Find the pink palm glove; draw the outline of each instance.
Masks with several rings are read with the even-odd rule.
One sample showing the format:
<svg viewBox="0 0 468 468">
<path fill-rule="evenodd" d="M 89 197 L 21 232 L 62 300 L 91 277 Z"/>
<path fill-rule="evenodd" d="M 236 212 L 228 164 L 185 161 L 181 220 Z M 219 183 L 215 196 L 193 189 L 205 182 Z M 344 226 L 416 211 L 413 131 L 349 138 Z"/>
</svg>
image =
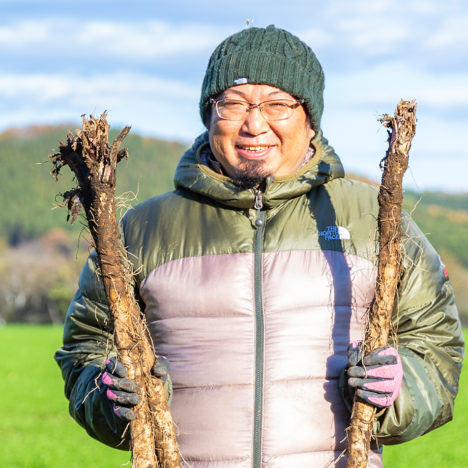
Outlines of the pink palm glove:
<svg viewBox="0 0 468 468">
<path fill-rule="evenodd" d="M 140 403 L 141 399 L 138 393 L 138 388 L 135 382 L 127 378 L 128 372 L 125 366 L 114 357 L 106 361 L 105 371 L 102 376 L 101 380 L 106 389 L 105 393 L 108 400 L 112 402 L 113 411 L 118 418 L 127 421 L 132 421 L 136 416 L 132 408 Z M 160 378 L 163 386 L 168 403 L 170 403 L 172 395 L 172 382 L 169 373 L 169 364 L 167 358 L 163 356 L 158 356 L 151 371 L 154 376 Z"/>
<path fill-rule="evenodd" d="M 106 369 L 101 378 L 102 382 L 106 387 L 106 396 L 113 404 L 113 410 L 118 418 L 127 421 L 133 420 L 136 416 L 132 408 L 141 401 L 136 383 L 126 378 L 128 374 L 126 367 L 114 357 L 106 361 Z"/>
<path fill-rule="evenodd" d="M 361 341 L 355 341 L 348 346 L 348 363 L 347 370 L 349 387 L 355 390 L 359 398 L 379 408 L 384 408 L 392 405 L 398 396 L 400 391 L 403 378 L 403 370 L 400 357 L 397 350 L 393 347 L 387 346 L 375 350 L 362 359 L 361 348 Z"/>
</svg>

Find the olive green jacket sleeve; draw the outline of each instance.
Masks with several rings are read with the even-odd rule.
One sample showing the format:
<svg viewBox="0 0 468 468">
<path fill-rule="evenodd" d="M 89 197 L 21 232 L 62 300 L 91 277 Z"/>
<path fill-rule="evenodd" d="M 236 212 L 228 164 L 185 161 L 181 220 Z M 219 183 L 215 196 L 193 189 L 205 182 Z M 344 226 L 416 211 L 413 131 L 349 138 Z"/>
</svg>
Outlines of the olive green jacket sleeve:
<svg viewBox="0 0 468 468">
<path fill-rule="evenodd" d="M 81 273 L 79 281 L 79 288 L 68 309 L 64 330 L 63 345 L 55 354 L 55 358 L 61 369 L 65 384 L 65 394 L 69 401 L 69 410 L 72 417 L 93 437 L 108 445 L 122 449 L 128 450 L 128 431 L 126 431 L 127 438 L 121 438 L 127 425 L 113 414 L 111 402 L 106 398 L 103 387 L 99 380 L 107 358 L 115 356 L 115 352 L 112 331 L 110 326 L 109 311 L 104 290 L 96 269 L 96 257 L 93 253 L 88 259 Z"/>
<path fill-rule="evenodd" d="M 405 250 L 403 262 L 404 272 L 399 286 L 393 321 L 397 335 L 395 340 L 402 360 L 404 379 L 400 394 L 393 406 L 383 411 L 379 414 L 374 427 L 375 434 L 383 444 L 394 444 L 410 440 L 438 427 L 452 418 L 455 397 L 458 390 L 458 384 L 464 352 L 464 340 L 452 289 L 447 272 L 439 256 L 417 226 L 406 218 L 406 234 L 404 240 Z"/>
</svg>

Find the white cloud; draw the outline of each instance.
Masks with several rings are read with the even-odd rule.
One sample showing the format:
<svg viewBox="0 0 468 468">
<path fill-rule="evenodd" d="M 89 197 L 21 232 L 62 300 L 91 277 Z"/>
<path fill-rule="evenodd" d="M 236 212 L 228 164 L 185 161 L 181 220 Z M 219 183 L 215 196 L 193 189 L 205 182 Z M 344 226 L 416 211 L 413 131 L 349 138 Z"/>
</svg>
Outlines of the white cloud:
<svg viewBox="0 0 468 468">
<path fill-rule="evenodd" d="M 95 99 L 100 101 L 110 96 L 122 96 L 126 94 L 133 96 L 160 95 L 175 99 L 197 99 L 200 87 L 190 85 L 186 83 L 135 73 L 120 73 L 83 76 L 78 75 L 44 74 L 20 74 L 0 75 L 0 87 L 5 98 L 21 98 L 25 100 L 35 100 L 46 103 L 60 99 L 76 99 L 80 100 L 86 96 L 88 100 Z"/>
<path fill-rule="evenodd" d="M 298 37 L 310 46 L 315 50 L 328 46 L 334 43 L 336 39 L 333 34 L 332 31 L 328 31 L 324 29 L 320 30 L 314 27 L 315 26 L 311 26 L 298 32 Z"/>
<path fill-rule="evenodd" d="M 0 104 L 0 128 L 36 123 L 76 122 L 82 114 L 98 114 L 107 109 L 114 125 L 130 124 L 137 130 L 147 134 L 176 138 L 191 139 L 202 129 L 198 113 L 197 102 L 199 95 L 199 87 L 184 83 L 141 74 L 121 73 L 115 74 L 88 76 L 35 74 L 37 75 L 0 75 L 0 89 L 4 90 Z"/>
<path fill-rule="evenodd" d="M 463 50 L 466 55 L 466 48 L 468 45 L 468 14 L 463 14 L 461 15 L 448 16 L 438 23 L 438 27 L 428 36 L 424 44 L 429 49 L 441 49 L 439 48 L 447 49 L 453 46 L 460 50 Z"/>
<path fill-rule="evenodd" d="M 404 19 L 406 15 L 410 15 L 412 13 L 440 15 L 449 10 L 453 10 L 458 6 L 462 7 L 460 0 L 446 0 L 442 2 L 438 0 L 381 0 L 377 1 L 373 0 L 354 0 L 352 3 L 347 0 L 334 0 L 333 2 L 329 2 L 327 6 L 327 11 L 330 16 L 337 17 L 351 17 L 362 18 L 391 19 L 397 17 Z"/>
<path fill-rule="evenodd" d="M 376 18 L 369 24 L 368 18 L 358 18 L 354 18 L 342 19 L 337 25 L 342 33 L 348 46 L 353 47 L 364 52 L 365 55 L 373 55 L 375 56 L 395 51 L 404 42 L 408 40 L 411 34 L 411 29 L 403 21 L 397 24 L 392 23 L 384 18 Z"/>
<path fill-rule="evenodd" d="M 74 54 L 82 54 L 103 55 L 110 54 L 117 58 L 139 60 L 170 56 L 176 54 L 187 55 L 212 49 L 216 43 L 224 37 L 223 29 L 204 25 L 189 24 L 179 25 L 156 20 L 146 20 L 135 22 L 87 21 L 75 21 L 69 18 L 25 20 L 11 24 L 0 26 L 0 47 L 20 51 L 26 55 L 39 50 L 42 55 L 46 56 L 58 52 L 73 50 Z"/>
<path fill-rule="evenodd" d="M 94 46 L 101 46 L 104 52 L 108 52 L 117 56 L 121 55 L 142 58 L 151 58 L 179 54 L 187 55 L 191 53 L 210 49 L 217 40 L 218 35 L 214 28 L 206 27 L 201 35 L 199 26 L 189 25 L 182 27 L 172 24 L 152 20 L 140 22 L 136 24 L 91 22 L 86 24 L 76 39 L 85 45 Z"/>
<path fill-rule="evenodd" d="M 50 37 L 50 25 L 46 22 L 26 21 L 22 21 L 17 23 L 0 26 L 0 44 L 7 47 L 12 47 L 16 48 L 26 46 L 40 42 L 48 41 Z"/>
<path fill-rule="evenodd" d="M 327 74 L 327 98 L 329 102 L 348 108 L 365 107 L 375 108 L 376 112 L 382 112 L 384 107 L 402 98 L 407 99 L 416 99 L 425 108 L 434 112 L 446 112 L 451 109 L 468 108 L 468 72 L 431 74 L 402 61 L 395 61 L 353 72 L 344 74 Z"/>
<path fill-rule="evenodd" d="M 342 57 L 351 57 L 348 64 L 367 62 L 384 62 L 390 56 L 406 57 L 417 65 L 431 69 L 456 64 L 465 66 L 468 61 L 468 17 L 466 3 L 456 0 L 430 0 L 418 1 L 396 0 L 391 1 L 357 0 L 350 2 L 346 0 L 328 2 L 325 12 L 327 22 L 322 21 L 333 39 L 327 46 L 326 53 L 332 52 L 337 55 L 340 50 Z"/>
<path fill-rule="evenodd" d="M 441 2 L 437 0 L 415 0 L 409 1 L 403 0 L 407 5 L 409 13 L 410 12 L 418 14 L 436 14 L 440 13 L 443 9 L 447 7 L 448 4 L 453 3 L 453 0 L 449 0 L 445 2 L 441 5 Z M 454 0 L 457 2 L 459 0 Z"/>
</svg>

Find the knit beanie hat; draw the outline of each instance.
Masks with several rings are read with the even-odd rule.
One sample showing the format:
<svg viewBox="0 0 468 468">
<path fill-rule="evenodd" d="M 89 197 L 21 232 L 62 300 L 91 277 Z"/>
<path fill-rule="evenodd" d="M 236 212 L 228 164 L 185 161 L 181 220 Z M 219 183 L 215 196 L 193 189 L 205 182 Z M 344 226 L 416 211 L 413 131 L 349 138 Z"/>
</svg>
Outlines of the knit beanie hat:
<svg viewBox="0 0 468 468">
<path fill-rule="evenodd" d="M 227 38 L 217 46 L 210 58 L 202 86 L 200 102 L 200 114 L 204 122 L 210 105 L 209 99 L 217 95 L 226 89 L 237 85 L 250 83 L 257 84 L 267 84 L 278 88 L 294 96 L 305 100 L 304 104 L 313 126 L 316 131 L 320 128 L 320 122 L 323 111 L 324 74 L 320 64 L 311 48 L 295 36 L 288 32 L 271 25 L 266 28 L 248 28 Z"/>
</svg>

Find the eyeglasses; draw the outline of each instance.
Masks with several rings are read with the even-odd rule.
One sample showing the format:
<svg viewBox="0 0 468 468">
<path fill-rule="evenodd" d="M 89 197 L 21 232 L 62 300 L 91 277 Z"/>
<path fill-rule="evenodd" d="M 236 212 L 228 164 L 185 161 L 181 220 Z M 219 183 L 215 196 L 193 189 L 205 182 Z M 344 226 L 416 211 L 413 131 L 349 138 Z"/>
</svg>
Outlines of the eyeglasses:
<svg viewBox="0 0 468 468">
<path fill-rule="evenodd" d="M 233 121 L 241 121 L 245 119 L 247 113 L 256 108 L 258 108 L 267 121 L 274 121 L 285 120 L 291 117 L 294 109 L 295 109 L 304 103 L 304 99 L 296 100 L 283 99 L 279 100 L 269 100 L 261 102 L 257 104 L 251 104 L 245 101 L 225 99 L 217 100 L 211 98 L 210 103 L 215 105 L 216 111 L 219 118 L 221 119 Z"/>
</svg>

